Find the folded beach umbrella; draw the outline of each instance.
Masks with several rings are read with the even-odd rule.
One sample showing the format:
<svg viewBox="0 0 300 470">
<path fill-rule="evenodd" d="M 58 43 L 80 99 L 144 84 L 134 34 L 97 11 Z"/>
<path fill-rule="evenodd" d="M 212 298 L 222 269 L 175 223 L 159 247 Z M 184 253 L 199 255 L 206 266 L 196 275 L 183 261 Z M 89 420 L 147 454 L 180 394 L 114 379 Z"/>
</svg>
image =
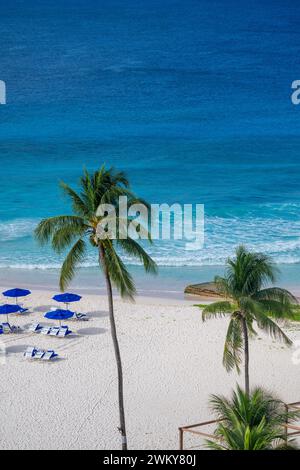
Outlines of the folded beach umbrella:
<svg viewBox="0 0 300 470">
<path fill-rule="evenodd" d="M 14 305 L 7 304 L 0 306 L 0 315 L 6 315 L 7 317 L 7 323 L 8 321 L 8 314 L 19 312 L 19 311 L 23 309 L 18 305 Z"/>
<path fill-rule="evenodd" d="M 68 307 L 68 304 L 74 302 L 80 301 L 82 297 L 80 295 L 69 293 L 62 293 L 64 294 L 55 295 L 52 299 L 58 302 L 61 302 L 66 304 L 66 307 Z"/>
<path fill-rule="evenodd" d="M 75 313 L 68 310 L 59 309 L 52 311 L 48 312 L 45 314 L 45 318 L 49 319 L 58 320 L 61 326 L 61 320 L 65 320 L 72 317 L 74 314 Z"/>
<path fill-rule="evenodd" d="M 19 297 L 24 297 L 29 295 L 30 293 L 31 295 L 31 291 L 26 289 L 14 288 L 15 289 L 11 289 L 4 292 L 3 293 L 4 296 L 14 298 L 16 299 L 16 304 Z"/>
</svg>

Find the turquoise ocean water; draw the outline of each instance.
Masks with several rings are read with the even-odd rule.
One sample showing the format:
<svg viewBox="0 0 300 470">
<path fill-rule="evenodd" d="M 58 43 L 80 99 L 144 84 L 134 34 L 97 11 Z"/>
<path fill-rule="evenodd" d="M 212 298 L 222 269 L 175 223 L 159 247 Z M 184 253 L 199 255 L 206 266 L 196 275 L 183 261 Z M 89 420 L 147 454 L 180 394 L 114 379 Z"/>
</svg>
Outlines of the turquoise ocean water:
<svg viewBox="0 0 300 470">
<path fill-rule="evenodd" d="M 188 283 L 211 277 L 239 242 L 268 253 L 283 267 L 283 282 L 296 285 L 300 269 L 300 187 L 300 107 L 293 106 L 290 98 L 292 81 L 300 78 L 299 56 L 300 40 L 300 3 L 295 1 L 255 0 L 250 2 L 194 0 L 158 0 L 37 2 L 12 0 L 8 5 L 1 0 L 0 36 L 3 49 L 1 59 L 0 78 L 7 84 L 7 106 L 0 106 L 0 156 L 1 160 L 0 211 L 0 281 L 10 283 L 22 279 L 55 283 L 60 259 L 48 249 L 41 250 L 33 241 L 32 231 L 42 217 L 68 212 L 68 204 L 57 189 L 60 178 L 75 186 L 83 168 L 96 169 L 104 162 L 126 171 L 136 192 L 153 203 L 205 203 L 205 248 L 194 252 L 186 251 L 181 242 L 157 243 L 149 250 L 160 267 L 160 279 L 150 282 L 143 277 L 138 266 L 132 266 L 142 289 L 173 291 Z M 86 261 L 84 279 L 90 285 L 97 259 L 91 251 Z"/>
</svg>

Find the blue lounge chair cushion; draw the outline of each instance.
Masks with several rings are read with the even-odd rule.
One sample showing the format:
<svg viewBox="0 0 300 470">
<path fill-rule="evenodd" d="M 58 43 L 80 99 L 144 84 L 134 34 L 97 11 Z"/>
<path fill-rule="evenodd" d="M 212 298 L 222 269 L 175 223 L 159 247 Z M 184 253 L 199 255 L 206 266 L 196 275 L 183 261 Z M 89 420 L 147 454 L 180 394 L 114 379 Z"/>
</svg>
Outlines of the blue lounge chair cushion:
<svg viewBox="0 0 300 470">
<path fill-rule="evenodd" d="M 35 324 L 31 324 L 28 328 L 29 331 L 34 332 L 38 332 L 42 329 L 44 328 L 38 323 L 33 323 Z"/>
<path fill-rule="evenodd" d="M 12 332 L 12 328 L 9 323 L 5 322 L 6 323 L 2 323 L 2 325 L 1 325 L 3 333 L 10 333 Z"/>
<path fill-rule="evenodd" d="M 58 353 L 57 355 L 54 350 L 48 350 L 48 352 L 47 350 L 42 358 L 42 360 L 51 360 L 55 358 L 56 357 L 58 357 Z"/>
<path fill-rule="evenodd" d="M 28 347 L 24 353 L 24 357 L 29 358 L 33 358 L 36 352 L 36 351 L 35 347 Z"/>
</svg>

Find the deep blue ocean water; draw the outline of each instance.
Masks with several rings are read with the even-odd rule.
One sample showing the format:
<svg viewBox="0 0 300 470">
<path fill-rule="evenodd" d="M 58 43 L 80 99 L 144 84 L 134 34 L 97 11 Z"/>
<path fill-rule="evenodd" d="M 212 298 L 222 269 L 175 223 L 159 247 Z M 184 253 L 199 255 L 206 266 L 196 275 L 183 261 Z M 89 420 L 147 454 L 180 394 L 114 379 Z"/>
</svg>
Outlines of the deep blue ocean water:
<svg viewBox="0 0 300 470">
<path fill-rule="evenodd" d="M 68 212 L 68 204 L 57 189 L 60 178 L 75 186 L 84 166 L 94 170 L 104 162 L 126 171 L 136 192 L 153 203 L 205 203 L 206 227 L 204 250 L 186 252 L 181 243 L 155 244 L 150 251 L 161 267 L 220 265 L 239 242 L 268 253 L 282 264 L 300 264 L 300 108 L 291 104 L 291 82 L 300 78 L 300 5 L 298 1 L 258 0 L 253 1 L 169 0 L 121 0 L 49 2 L 1 1 L 0 39 L 2 46 L 0 77 L 7 84 L 7 106 L 0 106 L 0 154 L 1 158 L 0 213 L 0 266 L 42 268 L 59 267 L 60 259 L 49 250 L 41 250 L 32 240 L 32 232 L 40 218 Z M 95 266 L 96 260 L 91 252 L 86 264 Z"/>
</svg>

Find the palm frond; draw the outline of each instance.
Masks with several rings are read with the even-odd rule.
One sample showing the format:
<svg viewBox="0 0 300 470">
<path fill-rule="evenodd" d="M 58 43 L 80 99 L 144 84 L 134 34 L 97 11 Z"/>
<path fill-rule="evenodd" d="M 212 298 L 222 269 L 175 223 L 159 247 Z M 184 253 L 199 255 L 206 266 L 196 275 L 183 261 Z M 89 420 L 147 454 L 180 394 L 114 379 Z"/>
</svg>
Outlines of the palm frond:
<svg viewBox="0 0 300 470">
<path fill-rule="evenodd" d="M 205 442 L 205 448 L 209 450 L 225 451 L 228 450 L 226 446 L 224 445 L 223 445 L 217 441 L 213 441 L 208 439 Z"/>
<path fill-rule="evenodd" d="M 89 173 L 85 168 L 84 171 L 83 175 L 80 180 L 81 185 L 82 189 L 81 194 L 81 198 L 83 201 L 85 206 L 90 214 L 95 214 L 99 204 L 97 204 L 96 196 L 97 194 L 98 189 L 95 190 L 92 180 L 93 180 L 93 176 L 89 174 Z"/>
<path fill-rule="evenodd" d="M 222 295 L 227 298 L 231 298 L 233 294 L 231 286 L 226 278 L 219 276 L 215 276 L 214 281 L 215 284 L 218 292 Z"/>
<path fill-rule="evenodd" d="M 289 346 L 292 345 L 292 342 L 278 325 L 270 318 L 264 313 L 257 311 L 254 316 L 256 321 L 259 328 L 263 330 L 267 333 L 273 338 L 282 341 Z"/>
<path fill-rule="evenodd" d="M 274 264 L 269 256 L 262 253 L 252 253 L 248 255 L 251 258 L 250 267 L 244 288 L 247 293 L 256 292 L 260 288 L 266 284 L 270 282 L 274 283 L 277 279 L 278 269 Z"/>
<path fill-rule="evenodd" d="M 107 240 L 107 241 L 103 243 L 105 251 L 105 261 L 108 272 L 112 282 L 121 294 L 121 297 L 132 299 L 136 293 L 136 290 L 133 279 L 131 275 L 128 271 L 125 265 L 121 259 L 116 252 L 112 243 L 111 240 Z"/>
<path fill-rule="evenodd" d="M 255 300 L 274 300 L 282 303 L 293 304 L 297 305 L 299 303 L 298 300 L 292 293 L 285 289 L 277 287 L 271 287 L 259 291 L 253 295 L 253 298 L 255 298 Z"/>
<path fill-rule="evenodd" d="M 128 255 L 134 258 L 138 258 L 142 262 L 144 267 L 146 271 L 153 274 L 157 274 L 157 265 L 142 247 L 141 245 L 134 240 L 128 237 L 129 238 L 122 240 L 120 239 L 116 241 Z"/>
<path fill-rule="evenodd" d="M 66 248 L 68 248 L 75 239 L 84 235 L 86 231 L 86 227 L 78 227 L 70 225 L 65 226 L 56 230 L 52 238 L 51 244 L 54 251 L 58 253 L 62 253 Z"/>
<path fill-rule="evenodd" d="M 244 246 L 239 246 L 236 250 L 236 254 L 235 258 L 227 260 L 226 276 L 227 282 L 234 297 L 241 295 L 245 297 L 253 294 L 262 288 L 266 284 L 270 282 L 275 282 L 278 270 L 273 263 L 270 257 L 261 253 L 248 252 Z"/>
<path fill-rule="evenodd" d="M 127 189 L 130 185 L 129 181 L 124 171 L 118 171 L 113 167 L 111 167 L 107 169 L 105 174 L 108 175 L 110 179 L 112 184 L 116 186 L 123 186 Z"/>
<path fill-rule="evenodd" d="M 64 215 L 60 216 L 44 219 L 40 222 L 36 228 L 34 233 L 37 240 L 42 246 L 49 242 L 58 230 L 68 227 L 71 231 L 73 230 L 77 233 L 85 230 L 88 228 L 83 218 L 78 216 Z"/>
<path fill-rule="evenodd" d="M 261 307 L 265 314 L 271 317 L 279 320 L 283 320 L 288 319 L 293 320 L 294 318 L 294 310 L 292 306 L 283 304 L 281 302 L 273 300 L 260 300 L 259 303 Z"/>
<path fill-rule="evenodd" d="M 236 307 L 236 306 L 228 301 L 218 301 L 220 302 L 215 302 L 205 307 L 202 312 L 202 318 L 203 322 L 211 318 L 223 317 L 234 312 Z"/>
<path fill-rule="evenodd" d="M 60 181 L 60 186 L 65 194 L 71 199 L 74 212 L 83 217 L 87 217 L 91 214 L 90 213 L 89 209 L 79 194 L 68 185 L 62 181 L 61 183 Z"/>
<path fill-rule="evenodd" d="M 112 204 L 117 208 L 119 204 L 118 198 L 122 197 L 126 197 L 127 201 L 134 197 L 134 196 L 131 190 L 127 188 L 115 186 L 109 186 L 104 190 L 106 191 L 101 191 L 101 198 L 99 202 L 101 204 Z"/>
<path fill-rule="evenodd" d="M 238 373 L 240 372 L 240 367 L 239 367 L 242 362 L 244 341 L 243 340 L 242 327 L 240 319 L 237 317 L 233 317 L 230 321 L 226 337 L 224 350 L 223 357 L 223 364 L 228 372 L 232 370 L 235 367 Z"/>
<path fill-rule="evenodd" d="M 60 288 L 63 292 L 72 280 L 75 274 L 76 267 L 83 261 L 85 255 L 85 251 L 86 247 L 84 240 L 79 239 L 73 246 L 66 257 L 61 269 L 60 278 Z"/>
<path fill-rule="evenodd" d="M 250 315 L 258 311 L 262 311 L 262 307 L 259 302 L 255 301 L 252 297 L 240 297 L 238 301 L 240 309 L 245 313 Z"/>
</svg>

